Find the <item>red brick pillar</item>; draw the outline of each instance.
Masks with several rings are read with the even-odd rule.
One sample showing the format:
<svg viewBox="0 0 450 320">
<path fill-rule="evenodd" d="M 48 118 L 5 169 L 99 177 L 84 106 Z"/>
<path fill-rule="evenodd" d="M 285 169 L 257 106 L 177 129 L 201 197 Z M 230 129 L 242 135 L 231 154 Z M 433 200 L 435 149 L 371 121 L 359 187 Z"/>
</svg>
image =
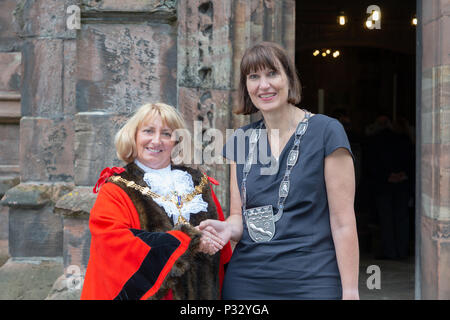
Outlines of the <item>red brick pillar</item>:
<svg viewBox="0 0 450 320">
<path fill-rule="evenodd" d="M 422 22 L 421 29 L 422 38 L 421 95 L 420 121 L 421 125 L 421 163 L 420 226 L 420 245 L 419 249 L 420 257 L 420 282 L 421 290 L 420 294 L 422 299 L 450 299 L 450 41 L 448 35 L 450 31 L 450 0 L 445 0 L 421 1 Z"/>
</svg>

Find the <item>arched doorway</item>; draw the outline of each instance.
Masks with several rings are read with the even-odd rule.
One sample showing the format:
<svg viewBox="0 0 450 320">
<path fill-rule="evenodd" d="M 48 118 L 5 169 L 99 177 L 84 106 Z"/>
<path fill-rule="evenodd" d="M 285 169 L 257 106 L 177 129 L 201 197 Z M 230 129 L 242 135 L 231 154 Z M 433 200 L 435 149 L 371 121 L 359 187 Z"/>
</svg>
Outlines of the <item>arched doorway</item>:
<svg viewBox="0 0 450 320">
<path fill-rule="evenodd" d="M 361 259 L 360 280 L 361 299 L 414 299 L 414 274 L 415 212 L 414 191 L 416 103 L 416 54 L 415 50 L 416 26 L 411 23 L 416 11 L 416 4 L 412 1 L 377 1 L 382 16 L 380 29 L 370 30 L 363 25 L 369 16 L 366 11 L 370 3 L 349 0 L 336 2 L 321 0 L 313 3 L 297 2 L 296 11 L 296 62 L 303 85 L 303 96 L 302 107 L 340 119 L 347 131 L 354 155 L 357 174 L 357 188 L 355 207 L 357 217 Z M 400 202 L 404 211 L 402 223 L 407 225 L 403 239 L 408 238 L 408 257 L 393 256 L 387 257 L 383 249 L 383 241 L 386 237 L 386 210 L 376 203 L 387 205 L 387 201 Z M 382 169 L 376 165 L 381 161 L 389 163 L 402 162 L 409 168 L 406 195 L 380 199 L 375 184 Z M 373 138 L 379 126 L 375 120 L 383 115 L 393 125 L 402 130 L 411 140 L 391 149 L 399 152 L 386 152 L 383 148 L 393 141 Z M 367 287 L 366 281 L 371 274 L 366 272 L 368 267 L 374 265 L 379 267 L 382 275 L 381 289 Z M 346 15 L 346 25 L 340 25 L 337 18 L 341 14 Z M 390 241 L 397 243 L 402 240 L 397 230 Z M 374 160 L 383 156 L 385 160 Z M 409 151 L 408 157 L 402 157 Z"/>
</svg>

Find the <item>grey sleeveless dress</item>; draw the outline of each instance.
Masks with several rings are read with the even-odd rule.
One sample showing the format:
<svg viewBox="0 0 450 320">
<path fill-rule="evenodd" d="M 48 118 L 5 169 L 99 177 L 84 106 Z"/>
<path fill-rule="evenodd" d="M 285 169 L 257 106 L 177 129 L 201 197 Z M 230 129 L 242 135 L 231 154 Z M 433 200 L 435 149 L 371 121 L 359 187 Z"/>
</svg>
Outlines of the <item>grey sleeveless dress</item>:
<svg viewBox="0 0 450 320">
<path fill-rule="evenodd" d="M 271 241 L 263 243 L 256 243 L 250 238 L 244 221 L 244 232 L 234 251 L 226 272 L 223 286 L 222 299 L 340 299 L 342 294 L 341 283 L 331 231 L 326 189 L 324 177 L 324 158 L 339 148 L 345 148 L 351 153 L 349 141 L 342 125 L 337 120 L 323 115 L 317 114 L 310 118 L 308 129 L 301 141 L 299 158 L 290 176 L 290 189 L 283 216 L 276 224 L 276 233 Z M 271 155 L 266 135 L 261 135 L 258 146 L 256 163 L 253 164 L 247 180 L 247 208 L 272 204 L 276 213 L 278 197 L 278 189 L 286 168 L 286 159 L 294 141 L 294 134 L 281 153 L 278 161 L 279 167 L 275 174 L 263 175 L 261 169 L 268 169 L 271 165 L 268 160 L 276 161 Z M 236 130 L 224 147 L 223 156 L 237 162 L 237 179 L 239 188 L 242 182 L 243 159 L 247 157 L 249 135 L 250 130 L 258 125 L 259 121 Z M 247 133 L 242 140 L 242 132 Z"/>
</svg>

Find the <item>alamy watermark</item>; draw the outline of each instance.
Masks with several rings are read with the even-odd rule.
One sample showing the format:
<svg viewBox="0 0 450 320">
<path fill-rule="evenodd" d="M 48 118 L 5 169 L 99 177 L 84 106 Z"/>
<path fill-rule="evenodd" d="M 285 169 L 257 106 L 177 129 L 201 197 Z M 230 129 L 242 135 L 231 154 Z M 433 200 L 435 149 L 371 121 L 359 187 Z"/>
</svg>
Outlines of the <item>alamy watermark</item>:
<svg viewBox="0 0 450 320">
<path fill-rule="evenodd" d="M 231 164 L 231 159 L 237 164 L 245 164 L 249 146 L 248 141 L 253 129 L 246 130 L 238 129 L 237 130 L 229 129 L 225 129 L 225 139 L 221 130 L 214 128 L 210 128 L 203 130 L 202 121 L 194 121 L 194 125 L 193 136 L 188 129 L 175 129 L 172 135 L 172 139 L 178 142 L 172 151 L 172 161 L 176 164 L 212 165 L 221 164 Z M 272 175 L 278 172 L 278 161 L 270 154 L 269 150 L 279 150 L 279 130 L 275 129 L 270 131 L 270 147 L 267 129 L 261 129 L 261 133 L 259 138 L 257 151 L 253 157 L 252 164 L 257 163 L 261 165 L 260 172 L 261 175 Z"/>
<path fill-rule="evenodd" d="M 81 268 L 77 265 L 71 265 L 66 268 L 65 273 L 65 279 L 66 287 L 70 290 L 81 290 L 84 281 L 84 277 L 82 273 L 81 272 Z"/>
<path fill-rule="evenodd" d="M 366 279 L 366 285 L 369 290 L 377 289 L 381 289 L 381 270 L 379 266 L 377 265 L 371 265 L 367 267 L 366 272 L 366 273 L 371 275 Z"/>
<path fill-rule="evenodd" d="M 76 5 L 71 5 L 67 7 L 66 12 L 66 13 L 70 15 L 68 17 L 66 20 L 66 25 L 69 30 L 77 30 L 81 29 L 81 12 L 80 8 Z"/>
</svg>

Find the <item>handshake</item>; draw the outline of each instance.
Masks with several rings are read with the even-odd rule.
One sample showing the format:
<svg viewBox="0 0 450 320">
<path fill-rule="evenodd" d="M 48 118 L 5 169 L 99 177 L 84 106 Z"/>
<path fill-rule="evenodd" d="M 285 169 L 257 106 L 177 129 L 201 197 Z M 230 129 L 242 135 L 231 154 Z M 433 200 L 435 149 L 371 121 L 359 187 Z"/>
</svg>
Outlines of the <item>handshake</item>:
<svg viewBox="0 0 450 320">
<path fill-rule="evenodd" d="M 213 220 L 209 219 L 203 221 L 197 226 L 194 228 L 202 233 L 199 249 L 200 252 L 212 255 L 216 254 L 219 251 L 230 241 L 231 236 L 231 232 L 229 224 L 225 221 Z"/>
</svg>

